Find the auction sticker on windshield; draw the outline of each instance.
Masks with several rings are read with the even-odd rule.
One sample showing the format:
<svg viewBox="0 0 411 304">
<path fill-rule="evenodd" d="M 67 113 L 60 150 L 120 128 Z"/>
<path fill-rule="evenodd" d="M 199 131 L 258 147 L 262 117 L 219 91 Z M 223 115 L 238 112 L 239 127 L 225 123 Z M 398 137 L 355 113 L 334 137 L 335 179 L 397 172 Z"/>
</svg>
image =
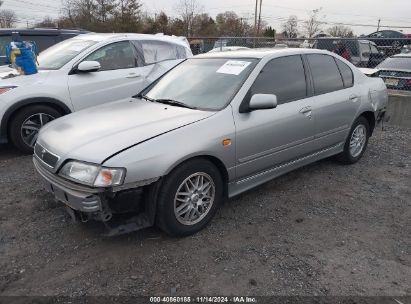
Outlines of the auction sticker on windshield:
<svg viewBox="0 0 411 304">
<path fill-rule="evenodd" d="M 224 74 L 238 75 L 248 67 L 251 63 L 252 62 L 243 61 L 239 61 L 229 60 L 220 68 L 215 72 L 219 73 Z"/>
</svg>

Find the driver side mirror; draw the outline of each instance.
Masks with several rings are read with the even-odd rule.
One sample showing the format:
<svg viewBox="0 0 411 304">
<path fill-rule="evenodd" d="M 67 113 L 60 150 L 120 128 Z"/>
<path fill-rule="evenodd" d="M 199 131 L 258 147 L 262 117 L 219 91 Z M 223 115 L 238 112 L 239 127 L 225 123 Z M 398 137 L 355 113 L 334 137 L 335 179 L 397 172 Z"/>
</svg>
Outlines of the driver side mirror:
<svg viewBox="0 0 411 304">
<path fill-rule="evenodd" d="M 251 111 L 267 109 L 272 109 L 276 108 L 278 104 L 277 100 L 277 96 L 273 94 L 256 94 L 251 97 L 251 99 L 249 105 L 249 110 Z"/>
<path fill-rule="evenodd" d="M 77 71 L 84 72 L 97 72 L 101 67 L 100 63 L 96 61 L 84 61 L 80 63 L 77 68 Z"/>
</svg>

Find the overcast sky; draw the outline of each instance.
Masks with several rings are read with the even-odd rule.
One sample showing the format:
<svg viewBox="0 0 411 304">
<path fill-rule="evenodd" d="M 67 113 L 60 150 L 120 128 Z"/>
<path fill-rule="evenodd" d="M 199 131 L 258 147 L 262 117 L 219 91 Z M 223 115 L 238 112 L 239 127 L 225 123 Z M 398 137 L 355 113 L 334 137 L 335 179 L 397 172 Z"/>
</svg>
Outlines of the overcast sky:
<svg viewBox="0 0 411 304">
<path fill-rule="evenodd" d="M 338 22 L 359 25 L 373 25 L 372 27 L 356 26 L 351 26 L 357 34 L 366 34 L 375 31 L 377 27 L 378 19 L 381 18 L 381 26 L 395 26 L 397 30 L 402 30 L 406 33 L 411 33 L 411 20 L 410 16 L 411 8 L 411 0 L 289 0 L 285 1 L 273 0 L 263 0 L 263 6 L 262 15 L 264 20 L 278 30 L 281 30 L 281 24 L 285 18 L 291 15 L 295 15 L 303 21 L 306 17 L 308 11 L 313 9 L 322 8 L 322 14 L 326 17 L 322 20 L 332 23 Z M 14 9 L 19 19 L 19 26 L 25 25 L 27 21 L 32 25 L 47 15 L 54 18 L 59 15 L 61 8 L 61 0 L 4 0 L 3 9 Z M 220 12 L 231 10 L 236 12 L 240 17 L 247 18 L 253 23 L 255 0 L 198 0 L 199 4 L 203 7 L 203 11 L 208 13 L 213 16 Z M 169 15 L 176 15 L 176 6 L 179 0 L 141 0 L 144 5 L 144 10 L 152 14 L 158 13 L 163 10 Z M 324 25 L 325 29 L 329 25 Z"/>
</svg>

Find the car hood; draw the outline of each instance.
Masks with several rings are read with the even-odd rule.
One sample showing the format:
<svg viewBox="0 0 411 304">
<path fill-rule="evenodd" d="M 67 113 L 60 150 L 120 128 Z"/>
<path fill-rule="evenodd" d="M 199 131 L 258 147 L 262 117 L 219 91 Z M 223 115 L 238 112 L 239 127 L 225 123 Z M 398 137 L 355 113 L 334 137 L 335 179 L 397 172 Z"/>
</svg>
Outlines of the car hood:
<svg viewBox="0 0 411 304">
<path fill-rule="evenodd" d="M 176 129 L 206 118 L 212 115 L 216 112 L 203 111 L 161 104 L 139 99 L 129 99 L 86 109 L 61 118 L 46 125 L 41 131 L 37 142 L 51 152 L 59 156 L 62 162 L 66 159 L 75 159 L 83 161 L 102 164 L 105 160 L 117 153 L 130 147 Z"/>
<path fill-rule="evenodd" d="M 30 75 L 20 75 L 15 69 L 6 65 L 4 66 L 0 66 L 0 86 L 12 85 L 15 86 L 30 85 L 34 85 L 39 83 L 45 80 L 51 71 L 45 70 L 39 70 L 38 73 Z"/>
</svg>

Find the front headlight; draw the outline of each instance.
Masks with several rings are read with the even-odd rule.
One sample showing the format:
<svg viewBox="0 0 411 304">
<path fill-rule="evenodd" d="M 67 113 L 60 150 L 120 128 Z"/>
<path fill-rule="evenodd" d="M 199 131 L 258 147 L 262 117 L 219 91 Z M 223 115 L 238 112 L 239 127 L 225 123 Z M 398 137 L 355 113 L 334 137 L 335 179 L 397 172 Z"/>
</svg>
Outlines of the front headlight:
<svg viewBox="0 0 411 304">
<path fill-rule="evenodd" d="M 0 94 L 6 93 L 7 92 L 17 87 L 15 86 L 7 86 L 3 87 L 0 87 Z"/>
<path fill-rule="evenodd" d="M 73 181 L 90 186 L 100 187 L 104 187 L 117 186 L 122 184 L 124 179 L 126 170 L 123 168 L 108 168 L 97 165 L 75 161 L 70 161 L 65 164 L 59 173 L 60 176 Z"/>
</svg>

